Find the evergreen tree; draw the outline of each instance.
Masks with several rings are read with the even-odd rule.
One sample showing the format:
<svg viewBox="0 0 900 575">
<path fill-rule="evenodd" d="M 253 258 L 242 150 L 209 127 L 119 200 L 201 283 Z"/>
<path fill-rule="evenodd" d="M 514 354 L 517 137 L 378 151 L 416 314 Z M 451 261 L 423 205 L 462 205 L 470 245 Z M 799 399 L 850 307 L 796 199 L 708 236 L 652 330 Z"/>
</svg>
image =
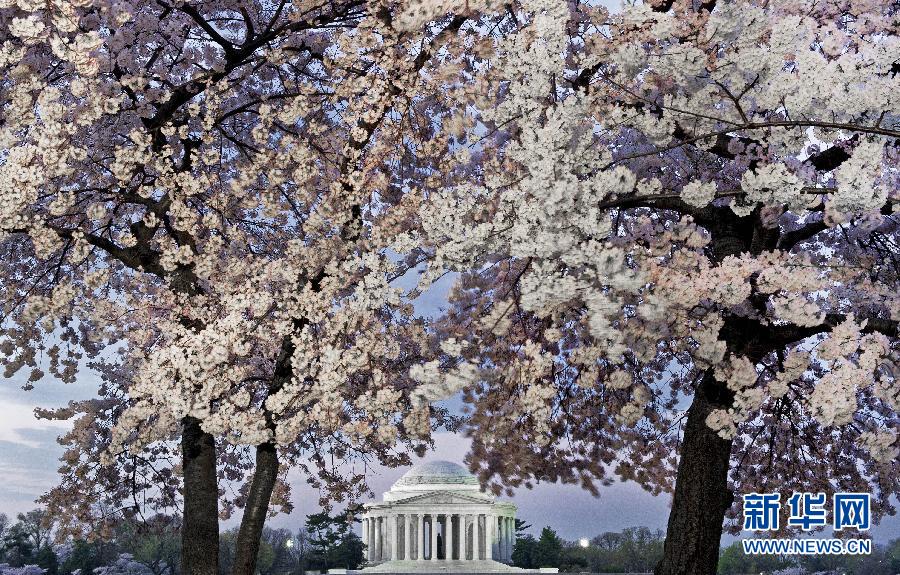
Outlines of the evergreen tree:
<svg viewBox="0 0 900 575">
<path fill-rule="evenodd" d="M 347 515 L 340 515 L 333 517 L 324 512 L 308 516 L 306 526 L 309 536 L 309 544 L 312 552 L 308 564 L 310 568 L 325 570 L 334 567 L 353 569 L 363 563 L 363 544 L 361 540 L 350 528 L 352 523 L 347 521 Z"/>
<path fill-rule="evenodd" d="M 890 567 L 894 572 L 900 573 L 900 537 L 890 542 L 887 546 L 885 552 L 885 560 Z"/>
<path fill-rule="evenodd" d="M 21 523 L 17 523 L 7 530 L 0 542 L 0 560 L 8 564 L 13 567 L 20 567 L 33 562 L 33 556 L 34 548 L 27 532 L 23 528 Z"/>
<path fill-rule="evenodd" d="M 517 536 L 512 555 L 512 561 L 514 566 L 525 568 L 534 568 L 534 558 L 537 542 L 533 536 L 529 534 Z"/>
<path fill-rule="evenodd" d="M 94 570 L 104 564 L 101 557 L 100 549 L 96 544 L 88 542 L 84 540 L 78 539 L 74 543 L 70 556 L 63 562 L 62 568 L 62 572 L 67 573 L 71 573 L 77 569 L 81 575 L 93 575 Z"/>
<path fill-rule="evenodd" d="M 544 567 L 559 567 L 563 543 L 555 531 L 548 526 L 543 529 L 535 547 L 533 562 L 537 568 Z"/>
<path fill-rule="evenodd" d="M 45 575 L 57 575 L 59 566 L 57 556 L 52 547 L 48 543 L 36 551 L 33 556 L 33 562 L 37 565 L 45 570 Z"/>
<path fill-rule="evenodd" d="M 339 539 L 333 528 L 333 519 L 325 511 L 307 516 L 306 528 L 309 533 L 309 541 L 312 551 L 309 566 L 313 568 L 318 568 L 325 571 L 329 568 L 328 561 L 329 551 L 337 546 Z"/>
<path fill-rule="evenodd" d="M 341 536 L 340 542 L 333 552 L 331 558 L 331 564 L 336 567 L 350 569 L 356 569 L 362 564 L 364 555 L 363 550 L 363 543 L 360 537 L 348 529 L 346 533 Z"/>
</svg>

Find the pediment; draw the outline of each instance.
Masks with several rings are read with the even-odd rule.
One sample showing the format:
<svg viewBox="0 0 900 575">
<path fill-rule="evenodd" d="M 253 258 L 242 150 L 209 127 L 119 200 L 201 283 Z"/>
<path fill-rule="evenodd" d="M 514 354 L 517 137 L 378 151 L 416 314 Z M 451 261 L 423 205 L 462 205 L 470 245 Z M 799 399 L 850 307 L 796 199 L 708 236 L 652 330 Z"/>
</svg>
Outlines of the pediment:
<svg viewBox="0 0 900 575">
<path fill-rule="evenodd" d="M 464 494 L 456 492 L 435 491 L 396 500 L 391 503 L 395 505 L 407 505 L 411 504 L 420 505 L 429 505 L 433 504 L 437 505 L 458 504 L 460 505 L 471 504 L 483 505 L 495 502 L 491 496 L 474 493 L 468 493 Z"/>
</svg>

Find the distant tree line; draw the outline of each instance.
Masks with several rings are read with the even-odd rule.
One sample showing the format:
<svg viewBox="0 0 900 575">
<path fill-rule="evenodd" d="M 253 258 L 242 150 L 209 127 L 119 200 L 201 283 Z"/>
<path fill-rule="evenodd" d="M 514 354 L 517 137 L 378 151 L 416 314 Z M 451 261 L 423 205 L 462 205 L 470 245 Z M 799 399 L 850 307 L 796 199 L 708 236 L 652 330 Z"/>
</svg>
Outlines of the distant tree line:
<svg viewBox="0 0 900 575">
<path fill-rule="evenodd" d="M 646 527 L 631 527 L 618 532 L 606 532 L 591 538 L 585 548 L 577 542 L 563 540 L 551 527 L 544 527 L 537 538 L 525 531 L 532 526 L 517 518 L 516 522 L 517 532 L 512 561 L 515 566 L 526 568 L 557 567 L 561 572 L 580 573 L 651 573 L 662 555 L 665 533 L 661 530 L 651 530 Z M 745 555 L 739 540 L 721 549 L 717 575 L 900 575 L 900 539 L 896 539 L 885 545 L 874 545 L 871 554 L 855 556 L 846 555 L 824 555 L 793 557 L 754 555 Z"/>
<path fill-rule="evenodd" d="M 181 518 L 160 515 L 141 521 L 120 521 L 108 536 L 86 539 L 71 539 L 61 542 L 56 540 L 53 522 L 43 509 L 17 515 L 15 523 L 4 514 L 0 514 L 0 575 L 181 575 Z M 331 568 L 357 569 L 363 562 L 363 543 L 354 532 L 346 514 L 332 515 L 321 512 L 308 516 L 304 526 L 295 532 L 289 529 L 265 527 L 262 531 L 256 569 L 257 575 L 302 575 L 327 571 Z M 221 532 L 219 550 L 219 575 L 230 575 L 237 552 L 238 531 L 237 527 Z"/>
<path fill-rule="evenodd" d="M 886 545 L 873 545 L 872 553 L 867 555 L 827 555 L 793 556 L 751 555 L 744 554 L 741 542 L 737 541 L 724 548 L 720 554 L 718 569 L 718 575 L 752 575 L 765 574 L 804 575 L 810 573 L 822 574 L 857 575 L 895 575 L 900 573 L 900 539 L 895 539 Z"/>
<path fill-rule="evenodd" d="M 660 530 L 653 531 L 645 527 L 632 527 L 619 532 L 605 532 L 591 539 L 587 547 L 583 547 L 577 542 L 562 540 L 551 527 L 544 527 L 538 538 L 524 532 L 529 526 L 517 519 L 517 538 L 512 557 L 513 565 L 525 568 L 556 567 L 562 572 L 621 573 L 634 573 L 651 572 L 662 556 L 664 533 Z"/>
<path fill-rule="evenodd" d="M 294 533 L 287 529 L 263 528 L 262 539 L 257 559 L 257 572 L 261 575 L 299 575 L 309 572 L 325 572 L 332 568 L 356 569 L 362 565 L 364 556 L 362 540 L 352 530 L 344 515 L 331 516 L 325 511 L 308 516 L 304 527 Z M 222 575 L 230 574 L 237 549 L 238 528 L 223 532 L 220 542 L 219 570 Z"/>
<path fill-rule="evenodd" d="M 181 518 L 159 515 L 144 520 L 121 521 L 104 537 L 58 541 L 52 520 L 42 508 L 16 515 L 15 521 L 0 513 L 0 575 L 181 575 Z M 619 532 L 605 532 L 590 539 L 587 546 L 562 539 L 549 525 L 543 528 L 537 537 L 527 532 L 532 526 L 517 518 L 512 564 L 525 568 L 555 567 L 567 573 L 650 573 L 663 554 L 664 531 L 632 526 Z M 364 548 L 361 539 L 353 531 L 354 515 L 345 513 L 336 515 L 321 512 L 307 516 L 304 526 L 296 531 L 284 528 L 265 527 L 262 531 L 256 566 L 257 575 L 302 575 L 325 572 L 333 568 L 356 569 L 364 564 Z M 900 538 L 885 545 L 874 545 L 871 555 L 782 557 L 745 555 L 739 541 L 723 548 L 719 558 L 718 575 L 806 575 L 810 574 L 893 575 L 900 573 Z M 237 553 L 238 531 L 237 527 L 221 532 L 219 550 L 219 575 L 230 575 Z"/>
</svg>

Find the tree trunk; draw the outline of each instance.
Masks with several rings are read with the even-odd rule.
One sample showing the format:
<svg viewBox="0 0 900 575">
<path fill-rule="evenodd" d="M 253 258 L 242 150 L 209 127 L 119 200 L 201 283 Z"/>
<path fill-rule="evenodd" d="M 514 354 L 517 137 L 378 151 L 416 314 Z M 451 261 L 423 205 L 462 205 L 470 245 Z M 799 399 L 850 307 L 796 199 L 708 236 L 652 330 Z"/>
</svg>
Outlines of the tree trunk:
<svg viewBox="0 0 900 575">
<path fill-rule="evenodd" d="M 236 553 L 232 575 L 254 575 L 263 527 L 267 516 L 271 495 L 278 475 L 279 465 L 276 447 L 271 441 L 257 446 L 256 455 L 255 470 L 248 497 L 244 510 L 236 544 Z"/>
<path fill-rule="evenodd" d="M 200 421 L 192 417 L 186 417 L 183 421 L 182 447 L 184 484 L 184 513 L 182 529 L 182 574 L 187 575 L 218 575 L 219 544 L 218 515 L 218 490 L 216 470 L 216 455 L 214 437 L 200 428 Z"/>
<path fill-rule="evenodd" d="M 706 418 L 713 409 L 727 407 L 731 402 L 731 394 L 725 385 L 715 380 L 712 369 L 708 368 L 689 408 L 681 449 L 673 503 L 669 518 L 663 556 L 655 570 L 655 575 L 715 575 L 716 571 L 724 516 L 733 499 L 733 493 L 728 489 L 727 482 L 732 442 L 722 438 L 706 424 Z"/>
</svg>

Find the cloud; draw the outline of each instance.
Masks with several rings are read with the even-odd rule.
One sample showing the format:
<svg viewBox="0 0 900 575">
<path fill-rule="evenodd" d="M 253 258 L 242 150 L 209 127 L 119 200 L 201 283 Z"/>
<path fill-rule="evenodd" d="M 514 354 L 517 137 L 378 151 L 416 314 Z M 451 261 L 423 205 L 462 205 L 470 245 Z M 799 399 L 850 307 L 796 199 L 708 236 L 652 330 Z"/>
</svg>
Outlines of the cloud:
<svg viewBox="0 0 900 575">
<path fill-rule="evenodd" d="M 63 384 L 48 376 L 35 384 L 34 389 L 27 391 L 22 388 L 27 377 L 21 372 L 5 380 L 0 389 L 0 511 L 13 514 L 34 508 L 36 499 L 58 481 L 57 470 L 60 456 L 63 450 L 55 439 L 72 427 L 68 421 L 51 421 L 37 419 L 34 413 L 35 407 L 51 408 L 66 405 L 69 401 L 91 397 L 96 393 L 98 382 L 97 374 L 85 367 L 75 384 Z"/>
<path fill-rule="evenodd" d="M 42 448 L 42 443 L 29 434 L 28 431 L 38 431 L 53 430 L 58 434 L 71 427 L 68 422 L 58 421 L 38 420 L 34 414 L 34 405 L 14 402 L 7 399 L 0 399 L 0 411 L 3 415 L 0 419 L 0 442 L 5 442 L 33 448 Z"/>
<path fill-rule="evenodd" d="M 56 470 L 62 449 L 55 441 L 61 430 L 59 425 L 49 425 L 38 428 L 28 427 L 9 427 L 7 419 L 3 419 L 0 423 L 0 510 L 10 515 L 32 509 L 36 506 L 35 499 L 54 485 L 58 479 Z M 0 402 L 0 410 L 9 407 L 5 402 Z M 19 405 L 17 410 L 28 412 Z M 26 421 L 25 426 L 31 425 L 31 421 Z"/>
<path fill-rule="evenodd" d="M 34 438 L 29 436 L 28 431 L 54 431 L 56 435 L 72 427 L 68 422 L 40 420 L 35 417 L 34 412 L 35 407 L 52 408 L 64 406 L 70 401 L 88 398 L 95 395 L 99 384 L 99 375 L 84 365 L 80 371 L 80 375 L 75 383 L 63 384 L 48 375 L 34 385 L 34 389 L 26 391 L 23 387 L 27 381 L 24 371 L 20 371 L 4 382 L 0 389 L 0 441 L 32 447 L 41 447 Z"/>
</svg>

